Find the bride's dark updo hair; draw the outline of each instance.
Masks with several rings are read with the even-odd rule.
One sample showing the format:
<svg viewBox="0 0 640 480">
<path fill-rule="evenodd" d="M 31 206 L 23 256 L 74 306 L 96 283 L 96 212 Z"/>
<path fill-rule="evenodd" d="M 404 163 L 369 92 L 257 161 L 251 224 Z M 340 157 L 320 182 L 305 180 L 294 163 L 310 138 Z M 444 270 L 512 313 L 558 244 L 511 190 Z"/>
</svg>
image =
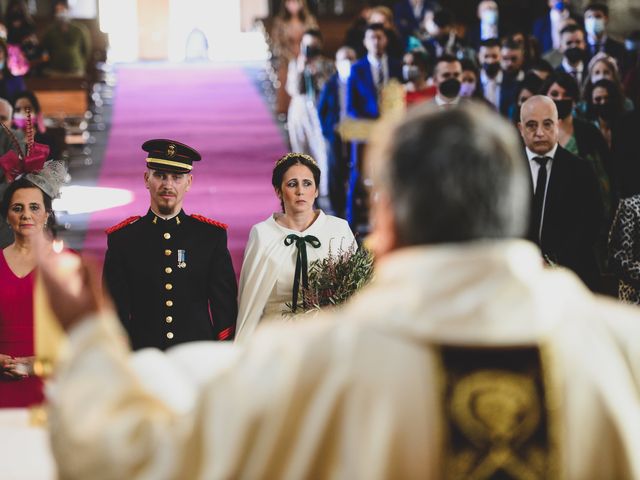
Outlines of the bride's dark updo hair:
<svg viewBox="0 0 640 480">
<path fill-rule="evenodd" d="M 317 162 L 309 155 L 301 153 L 288 153 L 277 161 L 273 170 L 272 177 L 272 184 L 276 191 L 280 191 L 285 173 L 294 165 L 299 164 L 306 166 L 311 170 L 316 186 L 319 188 L 321 172 Z M 284 211 L 283 203 L 281 200 L 281 205 Z"/>
</svg>

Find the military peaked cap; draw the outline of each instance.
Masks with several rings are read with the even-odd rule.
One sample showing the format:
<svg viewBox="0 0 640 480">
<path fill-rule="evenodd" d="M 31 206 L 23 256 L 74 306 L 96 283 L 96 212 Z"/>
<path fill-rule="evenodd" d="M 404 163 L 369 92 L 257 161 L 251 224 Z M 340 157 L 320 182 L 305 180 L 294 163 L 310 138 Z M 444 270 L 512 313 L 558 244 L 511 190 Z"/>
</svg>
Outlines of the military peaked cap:
<svg viewBox="0 0 640 480">
<path fill-rule="evenodd" d="M 201 155 L 194 149 L 182 143 L 176 141 L 165 139 L 153 139 L 147 141 L 142 145 L 142 149 L 148 153 L 146 161 L 148 167 L 155 170 L 179 173 L 189 173 L 192 169 L 192 162 L 201 160 Z"/>
</svg>

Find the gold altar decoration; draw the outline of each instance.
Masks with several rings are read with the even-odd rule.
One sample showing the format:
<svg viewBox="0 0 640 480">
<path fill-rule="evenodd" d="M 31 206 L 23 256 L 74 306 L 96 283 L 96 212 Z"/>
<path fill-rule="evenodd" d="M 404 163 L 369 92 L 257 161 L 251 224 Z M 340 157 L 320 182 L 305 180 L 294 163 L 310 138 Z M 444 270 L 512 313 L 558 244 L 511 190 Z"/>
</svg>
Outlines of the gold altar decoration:
<svg viewBox="0 0 640 480">
<path fill-rule="evenodd" d="M 352 141 L 365 143 L 370 138 L 375 126 L 382 120 L 394 120 L 402 117 L 406 111 L 406 93 L 403 84 L 392 78 L 382 90 L 380 104 L 380 119 L 362 119 L 348 118 L 344 120 L 337 126 L 337 130 L 344 142 L 352 142 Z"/>
</svg>

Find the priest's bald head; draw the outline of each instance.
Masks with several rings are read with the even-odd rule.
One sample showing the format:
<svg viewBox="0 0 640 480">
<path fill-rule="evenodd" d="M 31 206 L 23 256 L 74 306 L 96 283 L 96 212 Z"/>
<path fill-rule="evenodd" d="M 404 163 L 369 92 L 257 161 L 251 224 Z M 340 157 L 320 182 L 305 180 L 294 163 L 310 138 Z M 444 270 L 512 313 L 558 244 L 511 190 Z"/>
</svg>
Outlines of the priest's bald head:
<svg viewBox="0 0 640 480">
<path fill-rule="evenodd" d="M 523 236 L 528 220 L 530 181 L 521 152 L 522 148 L 515 128 L 500 116 L 484 106 L 470 104 L 460 108 L 444 110 L 420 108 L 410 114 L 387 135 L 371 145 L 369 158 L 374 186 L 372 214 L 373 233 L 372 246 L 378 255 L 407 246 L 517 237 Z"/>
</svg>

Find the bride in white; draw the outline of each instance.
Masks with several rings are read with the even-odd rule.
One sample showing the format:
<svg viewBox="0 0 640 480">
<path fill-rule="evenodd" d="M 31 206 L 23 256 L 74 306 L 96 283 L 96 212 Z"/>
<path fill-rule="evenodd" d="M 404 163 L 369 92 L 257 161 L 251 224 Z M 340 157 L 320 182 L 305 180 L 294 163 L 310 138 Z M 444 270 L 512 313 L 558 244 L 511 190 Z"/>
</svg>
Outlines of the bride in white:
<svg viewBox="0 0 640 480">
<path fill-rule="evenodd" d="M 298 153 L 289 153 L 277 161 L 272 174 L 272 183 L 283 208 L 283 213 L 275 213 L 264 221 L 254 225 L 251 229 L 240 276 L 239 305 L 236 340 L 243 341 L 251 335 L 261 321 L 266 318 L 281 319 L 283 311 L 288 310 L 285 304 L 299 305 L 301 301 L 300 289 L 307 284 L 307 267 L 315 260 L 324 258 L 331 252 L 336 253 L 341 249 L 348 249 L 356 241 L 346 221 L 313 208 L 320 182 L 320 170 L 316 162 L 311 156 Z"/>
</svg>

